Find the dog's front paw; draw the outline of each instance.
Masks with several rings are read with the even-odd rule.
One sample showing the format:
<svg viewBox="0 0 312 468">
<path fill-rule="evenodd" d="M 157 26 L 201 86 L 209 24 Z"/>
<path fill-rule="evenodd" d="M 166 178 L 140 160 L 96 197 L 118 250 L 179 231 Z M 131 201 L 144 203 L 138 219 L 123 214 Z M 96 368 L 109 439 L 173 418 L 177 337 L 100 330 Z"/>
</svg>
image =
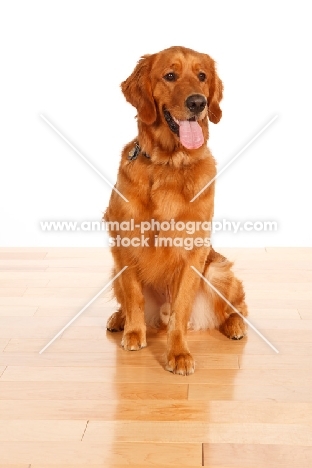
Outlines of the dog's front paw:
<svg viewBox="0 0 312 468">
<path fill-rule="evenodd" d="M 123 338 L 121 344 L 125 350 L 131 351 L 135 351 L 147 346 L 146 340 L 146 336 L 145 331 L 127 331 L 129 332 L 124 332 Z"/>
<path fill-rule="evenodd" d="M 168 361 L 166 365 L 166 370 L 167 370 L 173 373 L 183 375 L 189 375 L 194 373 L 195 367 L 195 363 L 193 358 L 190 353 L 186 352 L 184 353 L 180 353 L 182 354 L 168 356 Z"/>
<path fill-rule="evenodd" d="M 225 322 L 221 325 L 220 330 L 224 335 L 231 339 L 235 340 L 239 340 L 243 338 L 247 333 L 247 327 L 242 317 L 236 313 L 233 313 L 227 318 Z"/>
</svg>

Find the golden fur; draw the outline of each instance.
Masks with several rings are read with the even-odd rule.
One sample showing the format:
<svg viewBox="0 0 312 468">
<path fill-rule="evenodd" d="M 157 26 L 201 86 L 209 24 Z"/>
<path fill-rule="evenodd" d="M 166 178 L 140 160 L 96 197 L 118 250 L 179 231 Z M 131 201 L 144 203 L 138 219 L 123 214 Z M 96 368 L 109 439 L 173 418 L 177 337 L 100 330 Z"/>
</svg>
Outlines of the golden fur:
<svg viewBox="0 0 312 468">
<path fill-rule="evenodd" d="M 112 192 L 108 208 L 104 216 L 106 222 L 135 220 L 136 225 L 153 219 L 161 222 L 173 220 L 186 223 L 190 221 L 201 223 L 212 220 L 214 207 L 214 182 L 192 203 L 190 201 L 216 174 L 215 161 L 206 145 L 209 135 L 208 120 L 217 124 L 223 115 L 219 105 L 222 98 L 223 85 L 217 74 L 214 61 L 207 55 L 182 47 L 172 47 L 156 54 L 143 56 L 128 79 L 120 85 L 126 98 L 137 110 L 138 136 L 123 148 L 116 187 L 128 200 L 128 204 L 116 191 Z M 168 339 L 166 369 L 175 373 L 186 375 L 194 372 L 194 360 L 190 353 L 186 340 L 187 328 L 217 328 L 230 338 L 239 339 L 245 335 L 246 327 L 242 318 L 200 278 L 191 266 L 201 272 L 242 315 L 247 316 L 247 311 L 242 284 L 231 272 L 232 263 L 216 252 L 207 244 L 187 249 L 179 243 L 170 247 L 158 247 L 154 245 L 156 238 L 186 239 L 207 238 L 207 232 L 201 228 L 192 234 L 177 229 L 164 231 L 157 227 L 143 234 L 149 239 L 149 246 L 126 247 L 114 245 L 111 250 L 114 258 L 114 276 L 126 265 L 127 269 L 114 281 L 114 294 L 121 307 L 108 319 L 107 328 L 111 331 L 123 330 L 122 346 L 126 350 L 138 350 L 146 345 L 146 323 L 155 326 L 166 326 Z M 197 148 L 187 149 L 169 126 L 165 116 L 165 110 L 180 125 L 189 121 L 188 125 L 200 125 L 204 142 Z M 110 237 L 142 238 L 139 227 L 132 230 L 110 230 Z M 200 96 L 203 109 L 198 107 L 193 112 L 194 103 L 186 104 L 188 96 Z M 136 142 L 141 150 L 136 158 L 131 159 Z"/>
</svg>

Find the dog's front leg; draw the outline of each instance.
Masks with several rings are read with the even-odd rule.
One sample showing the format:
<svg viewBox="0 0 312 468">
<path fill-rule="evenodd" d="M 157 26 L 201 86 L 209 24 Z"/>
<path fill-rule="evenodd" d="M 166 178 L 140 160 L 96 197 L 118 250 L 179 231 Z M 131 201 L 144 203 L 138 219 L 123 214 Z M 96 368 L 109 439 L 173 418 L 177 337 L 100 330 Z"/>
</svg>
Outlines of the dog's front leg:
<svg viewBox="0 0 312 468">
<path fill-rule="evenodd" d="M 172 287 L 172 304 L 169 322 L 167 328 L 167 360 L 166 369 L 171 372 L 183 375 L 188 375 L 194 373 L 195 367 L 194 360 L 189 351 L 186 338 L 188 322 L 196 293 L 199 289 L 200 279 L 198 275 L 191 269 L 189 265 L 185 265 L 181 273 L 178 281 L 176 281 Z"/>
<path fill-rule="evenodd" d="M 125 350 L 133 351 L 138 350 L 146 346 L 146 328 L 144 316 L 144 298 L 141 284 L 136 277 L 135 269 L 129 268 L 122 274 L 122 285 L 124 293 L 122 308 L 125 313 L 125 321 L 124 332 L 121 344 Z"/>
</svg>

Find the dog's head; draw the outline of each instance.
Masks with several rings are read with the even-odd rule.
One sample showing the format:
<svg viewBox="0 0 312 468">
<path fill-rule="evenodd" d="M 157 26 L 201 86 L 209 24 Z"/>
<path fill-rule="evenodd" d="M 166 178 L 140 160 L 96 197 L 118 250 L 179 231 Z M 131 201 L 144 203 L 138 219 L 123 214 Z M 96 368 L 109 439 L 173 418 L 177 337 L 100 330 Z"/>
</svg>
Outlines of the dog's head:
<svg viewBox="0 0 312 468">
<path fill-rule="evenodd" d="M 173 138 L 178 138 L 184 147 L 191 149 L 199 148 L 204 142 L 205 127 L 207 128 L 207 118 L 214 123 L 219 123 L 222 113 L 219 104 L 222 98 L 223 85 L 216 71 L 215 63 L 210 56 L 182 47 L 172 47 L 156 54 L 143 56 L 130 76 L 121 84 L 122 90 L 126 98 L 138 111 L 137 118 L 147 125 L 166 125 L 170 128 Z"/>
</svg>

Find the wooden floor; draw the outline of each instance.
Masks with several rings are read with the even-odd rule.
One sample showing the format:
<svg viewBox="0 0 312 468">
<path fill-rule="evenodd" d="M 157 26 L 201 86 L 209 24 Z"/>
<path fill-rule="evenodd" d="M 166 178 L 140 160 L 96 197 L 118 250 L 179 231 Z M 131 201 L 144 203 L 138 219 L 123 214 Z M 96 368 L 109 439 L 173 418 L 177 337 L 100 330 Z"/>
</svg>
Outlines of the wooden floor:
<svg viewBox="0 0 312 468">
<path fill-rule="evenodd" d="M 311 468 L 312 461 L 312 249 L 221 249 L 222 253 L 236 261 L 237 275 L 244 280 L 251 321 L 279 350 L 278 355 L 250 329 L 248 337 L 238 342 L 228 340 L 216 331 L 189 333 L 189 344 L 196 361 L 196 373 L 188 377 L 173 375 L 163 369 L 166 338 L 163 332 L 148 331 L 148 347 L 138 352 L 125 352 L 120 347 L 121 334 L 108 334 L 105 329 L 105 323 L 115 306 L 107 290 L 43 353 L 38 353 L 108 282 L 111 266 L 110 254 L 104 249 L 39 249 L 0 249 L 0 468 L 45 468 L 156 467 L 265 468 Z"/>
</svg>

